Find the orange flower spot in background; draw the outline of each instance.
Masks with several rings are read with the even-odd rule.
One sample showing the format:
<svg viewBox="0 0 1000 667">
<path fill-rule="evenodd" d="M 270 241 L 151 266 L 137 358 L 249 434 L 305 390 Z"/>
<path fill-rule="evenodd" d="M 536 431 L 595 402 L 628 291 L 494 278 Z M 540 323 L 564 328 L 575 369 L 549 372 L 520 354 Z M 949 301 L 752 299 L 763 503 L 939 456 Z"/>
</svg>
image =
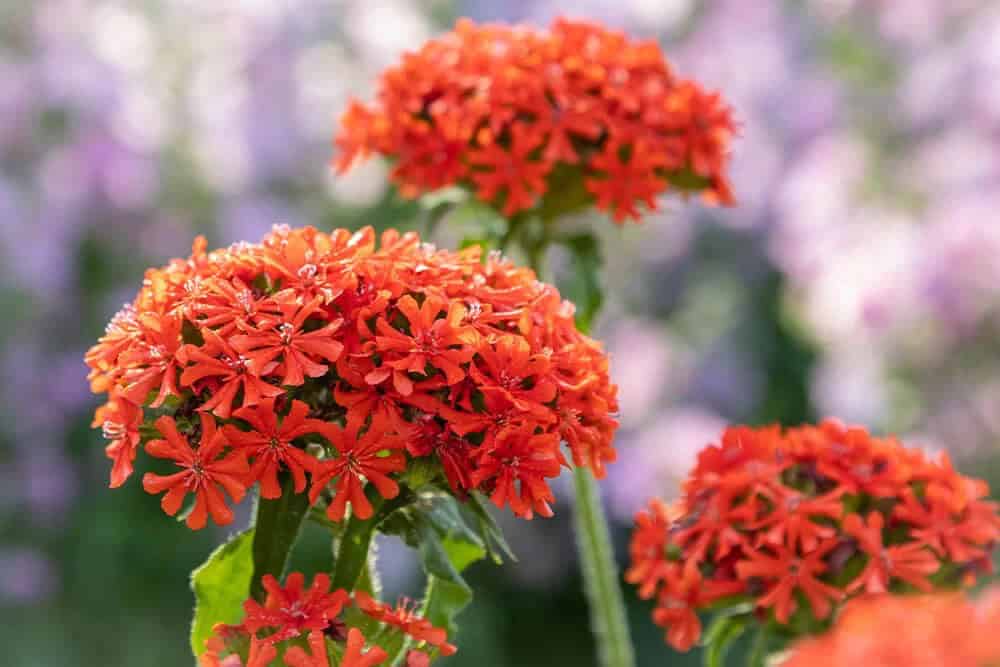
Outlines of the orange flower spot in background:
<svg viewBox="0 0 1000 667">
<path fill-rule="evenodd" d="M 847 605 L 830 631 L 823 635 L 803 641 L 793 647 L 788 658 L 780 663 L 780 667 L 839 667 L 843 665 L 877 665 L 881 667 L 913 667 L 919 665 L 939 667 L 989 667 L 1000 663 L 1000 608 L 997 589 L 992 589 L 973 602 L 960 594 L 897 596 L 885 594 L 861 596 Z"/>
</svg>

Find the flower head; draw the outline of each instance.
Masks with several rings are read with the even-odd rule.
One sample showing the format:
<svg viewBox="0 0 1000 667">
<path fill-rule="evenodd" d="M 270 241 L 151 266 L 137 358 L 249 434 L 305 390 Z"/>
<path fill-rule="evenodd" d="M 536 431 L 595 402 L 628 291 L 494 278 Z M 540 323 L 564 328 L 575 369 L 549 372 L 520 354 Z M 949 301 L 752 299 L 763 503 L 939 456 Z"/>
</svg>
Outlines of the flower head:
<svg viewBox="0 0 1000 667">
<path fill-rule="evenodd" d="M 286 474 L 294 493 L 307 492 L 338 522 L 348 511 L 370 517 L 372 492 L 389 499 L 399 494 L 401 478 L 413 458 L 432 462 L 432 483 L 461 496 L 480 490 L 521 516 L 551 515 L 554 497 L 548 483 L 568 462 L 558 447 L 565 441 L 574 462 L 603 477 L 606 464 L 614 460 L 616 389 L 609 378 L 607 357 L 598 344 L 575 329 L 572 306 L 552 286 L 539 282 L 533 272 L 473 247 L 458 253 L 438 250 L 411 234 L 384 233 L 379 246 L 371 228 L 356 233 L 277 227 L 258 244 L 241 243 L 209 253 L 199 238 L 190 257 L 148 272 L 135 301 L 120 312 L 87 356 L 93 390 L 109 394 L 93 420 L 107 435 L 112 487 L 125 483 L 143 446 L 154 456 L 175 460 L 184 470 L 171 477 L 147 474 L 145 487 L 152 493 L 165 492 L 163 508 L 176 514 L 186 491 L 198 497 L 188 525 L 203 525 L 207 513 L 220 523 L 232 516 L 221 490 L 239 502 L 247 487 L 259 482 L 262 498 L 278 498 Z"/>
<path fill-rule="evenodd" d="M 631 545 L 632 564 L 625 577 L 637 586 L 640 597 L 657 599 L 654 621 L 668 629 L 667 641 L 679 649 L 688 649 L 701 634 L 697 611 L 737 602 L 753 602 L 760 616 L 785 626 L 816 627 L 828 622 L 841 602 L 860 593 L 926 591 L 975 581 L 975 575 L 988 567 L 988 556 L 1000 536 L 1000 519 L 983 483 L 958 475 L 945 457 L 935 461 L 891 438 L 875 438 L 859 427 L 847 427 L 831 420 L 818 425 L 788 429 L 733 427 L 724 432 L 720 443 L 703 449 L 677 503 L 669 506 L 656 499 L 637 518 Z"/>
<path fill-rule="evenodd" d="M 243 667 L 245 657 L 247 667 L 267 667 L 280 657 L 286 667 L 330 667 L 335 664 L 345 667 L 370 667 L 384 663 L 390 654 L 382 647 L 368 644 L 361 629 L 347 624 L 358 622 L 358 611 L 371 619 L 362 624 L 370 635 L 399 646 L 404 645 L 404 635 L 409 638 L 406 664 L 411 667 L 428 667 L 432 657 L 452 655 L 457 649 L 447 642 L 447 632 L 420 616 L 411 604 L 404 602 L 395 607 L 381 602 L 362 591 L 329 590 L 330 580 L 325 574 L 317 574 L 308 590 L 304 587 L 305 577 L 296 571 L 289 575 L 283 587 L 272 576 L 264 576 L 263 583 L 268 594 L 263 605 L 251 599 L 244 603 L 245 617 L 239 625 L 216 625 L 200 658 L 203 667 Z M 331 663 L 329 654 L 341 655 L 339 662 Z M 344 610 L 353 604 L 358 608 L 349 614 Z"/>
<path fill-rule="evenodd" d="M 640 204 L 655 210 L 657 197 L 673 187 L 682 192 L 700 191 L 708 202 L 728 204 L 734 201 L 726 174 L 729 146 L 736 129 L 730 109 L 719 96 L 675 75 L 656 43 L 631 40 L 623 34 L 591 23 L 558 19 L 546 30 L 459 21 L 453 32 L 430 41 L 382 74 L 375 104 L 352 102 L 344 115 L 336 142 L 340 151 L 335 164 L 343 172 L 357 160 L 376 152 L 393 159 L 392 178 L 407 197 L 451 185 L 462 185 L 509 216 L 542 206 L 549 191 L 574 192 L 581 205 L 593 203 L 613 214 L 616 221 L 640 218 Z"/>
</svg>

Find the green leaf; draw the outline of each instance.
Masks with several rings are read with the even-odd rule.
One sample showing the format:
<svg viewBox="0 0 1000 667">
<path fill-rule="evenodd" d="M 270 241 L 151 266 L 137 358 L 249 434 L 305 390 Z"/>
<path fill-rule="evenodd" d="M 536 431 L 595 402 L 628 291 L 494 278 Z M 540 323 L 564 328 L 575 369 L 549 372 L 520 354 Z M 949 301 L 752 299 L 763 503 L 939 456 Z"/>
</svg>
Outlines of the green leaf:
<svg viewBox="0 0 1000 667">
<path fill-rule="evenodd" d="M 290 552 L 296 541 L 309 509 L 310 504 L 306 493 L 295 493 L 293 480 L 289 472 L 282 472 L 280 477 L 282 494 L 279 498 L 271 500 L 258 498 L 254 519 L 255 533 L 253 543 L 253 577 L 251 585 L 251 595 L 259 601 L 263 601 L 264 591 L 261 581 L 264 575 L 269 574 L 280 580 L 284 574 Z"/>
<path fill-rule="evenodd" d="M 195 596 L 196 603 L 191 633 L 191 646 L 196 657 L 205 650 L 205 642 L 209 637 L 215 624 L 220 623 L 235 624 L 241 620 L 243 613 L 243 603 L 248 596 L 254 569 L 252 550 L 255 530 L 251 529 L 239 534 L 215 550 L 204 564 L 192 572 L 191 587 Z"/>
<path fill-rule="evenodd" d="M 418 551 L 423 568 L 428 576 L 428 589 L 424 605 L 425 614 L 431 622 L 445 628 L 452 634 L 455 630 L 454 619 L 461 610 L 471 602 L 473 592 L 461 574 L 469 565 L 484 558 L 494 547 L 486 546 L 490 541 L 504 543 L 496 527 L 497 536 L 484 536 L 482 527 L 493 522 L 481 518 L 478 513 L 486 511 L 482 508 L 466 510 L 461 503 L 448 493 L 421 493 L 416 502 L 395 512 L 381 526 L 383 532 L 400 536 L 406 543 Z"/>
<path fill-rule="evenodd" d="M 508 221 L 499 214 L 495 208 L 473 197 L 455 205 L 448 215 L 448 225 L 460 238 L 471 239 L 481 239 L 485 247 L 494 248 L 508 229 Z"/>
<path fill-rule="evenodd" d="M 450 637 L 454 637 L 456 629 L 455 618 L 472 601 L 473 593 L 470 588 L 439 578 L 429 575 L 422 613 L 433 625 L 447 629 Z"/>
<path fill-rule="evenodd" d="M 737 639 L 745 632 L 752 617 L 748 614 L 737 614 L 723 613 L 716 617 L 706 632 L 702 642 L 705 648 L 704 655 L 704 667 L 723 667 L 726 656 L 733 643 Z"/>
<path fill-rule="evenodd" d="M 516 563 L 517 559 L 492 515 L 485 504 L 481 495 L 477 492 L 472 492 L 466 500 L 460 507 L 469 522 L 476 526 L 491 559 L 498 565 L 503 563 L 506 558 Z"/>
<path fill-rule="evenodd" d="M 422 195 L 419 199 L 419 204 L 422 209 L 428 211 L 433 210 L 443 205 L 453 205 L 465 203 L 469 198 L 469 191 L 459 186 L 452 186 L 439 189 Z"/>
<path fill-rule="evenodd" d="M 601 284 L 600 272 L 603 264 L 598 241 L 594 235 L 589 233 L 572 236 L 562 241 L 571 253 L 572 267 L 572 278 L 562 282 L 560 286 L 563 296 L 574 302 L 576 306 L 576 326 L 585 333 L 590 331 L 595 317 L 603 304 L 604 296 Z"/>
</svg>

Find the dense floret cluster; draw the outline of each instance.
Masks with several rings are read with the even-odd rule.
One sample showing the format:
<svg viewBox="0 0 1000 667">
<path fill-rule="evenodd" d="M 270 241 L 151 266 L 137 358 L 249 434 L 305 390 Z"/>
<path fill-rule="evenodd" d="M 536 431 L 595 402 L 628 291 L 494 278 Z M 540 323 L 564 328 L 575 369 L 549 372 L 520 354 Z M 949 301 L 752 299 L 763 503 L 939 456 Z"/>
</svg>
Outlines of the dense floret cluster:
<svg viewBox="0 0 1000 667">
<path fill-rule="evenodd" d="M 137 298 L 114 317 L 105 334 L 86 355 L 93 391 L 109 394 L 93 420 L 110 441 L 111 486 L 120 486 L 130 476 L 138 449 L 175 464 L 172 474 L 146 473 L 142 483 L 149 493 L 163 493 L 162 508 L 172 516 L 180 511 L 188 493 L 196 496 L 186 520 L 192 529 L 204 527 L 208 516 L 221 525 L 233 519 L 225 495 L 238 502 L 256 481 L 263 499 L 282 495 L 279 474 L 289 473 L 297 494 L 308 490 L 314 503 L 324 499 L 330 519 L 341 521 L 349 504 L 354 514 L 365 519 L 374 511 L 365 490 L 370 482 L 384 499 L 399 494 L 399 478 L 414 459 L 436 462 L 440 484 L 460 496 L 477 489 L 522 517 L 552 514 L 553 495 L 548 484 L 568 462 L 559 446 L 566 442 L 574 462 L 603 476 L 605 463 L 614 460 L 616 388 L 609 382 L 607 357 L 598 344 L 575 329 L 573 304 L 562 300 L 556 289 L 498 255 L 483 258 L 478 246 L 457 253 L 435 249 L 411 233 L 386 232 L 377 245 L 371 228 L 356 232 L 277 227 L 258 244 L 241 243 L 208 253 L 203 239 L 196 240 L 191 257 L 148 272 Z"/>
<path fill-rule="evenodd" d="M 731 110 L 718 94 L 706 92 L 698 83 L 676 77 L 655 41 L 635 41 L 597 24 L 559 19 L 547 30 L 459 21 L 454 31 L 428 42 L 381 75 L 375 104 L 351 103 L 343 118 L 338 136 L 337 168 L 346 170 L 357 160 L 375 152 L 393 160 L 392 178 L 407 197 L 456 184 L 465 187 L 509 216 L 544 205 L 547 192 L 563 201 L 568 195 L 612 213 L 617 221 L 640 218 L 640 205 L 656 209 L 656 197 L 673 187 L 682 192 L 701 192 L 709 202 L 729 204 L 734 201 L 726 173 L 730 143 L 736 129 Z"/>
<path fill-rule="evenodd" d="M 945 455 L 934 461 L 921 451 L 904 447 L 897 439 L 872 437 L 866 430 L 831 421 L 792 429 L 733 427 L 724 432 L 720 443 L 703 450 L 676 503 L 669 506 L 656 499 L 637 516 L 627 580 L 637 585 L 641 598 L 655 598 L 654 622 L 666 628 L 669 644 L 687 650 L 701 635 L 698 611 L 751 601 L 762 620 L 779 624 L 795 635 L 823 627 L 841 602 L 855 594 L 936 590 L 973 582 L 978 574 L 991 568 L 991 553 L 1000 535 L 1000 520 L 985 483 L 957 474 Z"/>
<path fill-rule="evenodd" d="M 330 592 L 330 578 L 324 574 L 317 574 L 310 587 L 306 588 L 304 575 L 296 572 L 289 575 L 284 588 L 269 574 L 262 581 L 267 595 L 262 605 L 251 598 L 244 603 L 244 620 L 238 625 L 217 624 L 200 659 L 202 667 L 245 667 L 256 667 L 267 667 L 280 657 L 286 667 L 370 667 L 384 663 L 389 654 L 384 647 L 367 641 L 363 630 L 355 626 L 364 623 L 370 635 L 381 638 L 387 647 L 390 643 L 400 646 L 407 640 L 406 667 L 427 667 L 434 657 L 452 655 L 457 649 L 447 642 L 447 633 L 415 613 L 408 602 L 403 601 L 396 607 L 378 602 L 360 590 L 352 594 L 340 589 Z M 330 654 L 336 655 L 339 661 L 331 662 Z"/>
</svg>

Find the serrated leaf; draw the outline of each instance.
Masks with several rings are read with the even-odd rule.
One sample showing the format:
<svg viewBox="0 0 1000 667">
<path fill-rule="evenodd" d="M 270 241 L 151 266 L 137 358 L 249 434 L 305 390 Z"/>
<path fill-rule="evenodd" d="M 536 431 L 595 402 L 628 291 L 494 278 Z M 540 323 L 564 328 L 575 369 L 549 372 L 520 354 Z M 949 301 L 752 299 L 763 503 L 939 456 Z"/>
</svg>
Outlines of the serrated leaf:
<svg viewBox="0 0 1000 667">
<path fill-rule="evenodd" d="M 435 494 L 422 497 L 415 503 L 413 509 L 425 516 L 438 533 L 444 538 L 463 541 L 476 546 L 485 551 L 484 541 L 477 531 L 467 523 L 461 511 L 459 503 L 449 494 Z"/>
<path fill-rule="evenodd" d="M 383 532 L 397 535 L 418 551 L 422 565 L 428 577 L 428 592 L 425 600 L 424 613 L 431 622 L 453 633 L 455 629 L 454 619 L 461 610 L 471 602 L 473 592 L 461 574 L 469 565 L 486 557 L 489 550 L 486 544 L 495 538 L 485 536 L 481 526 L 486 522 L 480 519 L 476 510 L 463 511 L 465 504 L 460 504 L 450 493 L 423 494 L 418 501 L 390 515 L 381 526 Z"/>
<path fill-rule="evenodd" d="M 470 557 L 467 549 L 476 549 L 475 545 L 471 545 L 458 541 L 450 541 L 446 544 L 442 537 L 428 521 L 418 520 L 415 526 L 418 537 L 418 549 L 424 569 L 428 574 L 470 590 L 460 573 L 459 564 L 463 570 L 469 563 L 479 559 Z M 479 548 L 479 558 L 485 555 L 485 549 Z"/>
<path fill-rule="evenodd" d="M 472 601 L 473 595 L 472 590 L 466 586 L 462 586 L 443 579 L 428 577 L 428 588 L 424 603 L 423 614 L 434 626 L 445 628 L 452 638 L 456 630 L 454 618 Z"/>
<path fill-rule="evenodd" d="M 506 540 L 501 529 L 485 504 L 480 494 L 473 491 L 461 506 L 462 511 L 473 520 L 492 560 L 497 564 L 502 564 L 505 557 L 510 560 L 516 562 L 517 558 Z"/>
<path fill-rule="evenodd" d="M 218 623 L 236 624 L 243 616 L 243 603 L 248 597 L 254 569 L 252 550 L 254 530 L 250 529 L 239 534 L 213 552 L 205 563 L 192 572 L 191 585 L 196 602 L 191 634 L 191 646 L 196 657 L 205 650 L 205 641 L 211 636 L 213 626 Z"/>
</svg>

